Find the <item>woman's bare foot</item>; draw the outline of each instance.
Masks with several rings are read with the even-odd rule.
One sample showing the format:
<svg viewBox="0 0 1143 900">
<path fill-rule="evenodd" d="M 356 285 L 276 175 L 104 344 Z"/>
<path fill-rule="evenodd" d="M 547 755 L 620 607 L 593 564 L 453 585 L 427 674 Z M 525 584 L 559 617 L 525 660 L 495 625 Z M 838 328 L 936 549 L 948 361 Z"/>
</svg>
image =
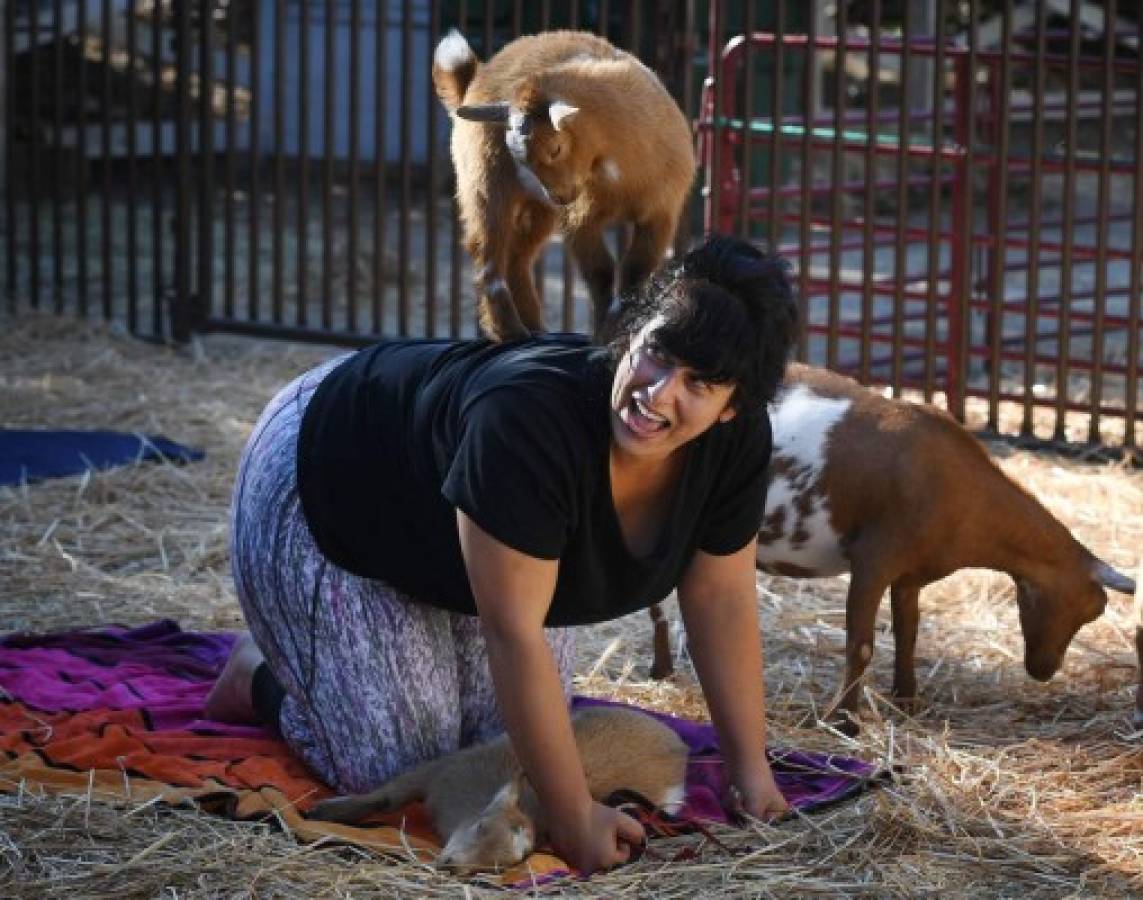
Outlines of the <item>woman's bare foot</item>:
<svg viewBox="0 0 1143 900">
<path fill-rule="evenodd" d="M 216 721 L 234 723 L 252 723 L 258 720 L 252 704 L 252 688 L 255 671 L 265 658 L 249 633 L 244 632 L 238 639 L 223 669 L 205 701 L 205 713 L 208 718 Z"/>
</svg>

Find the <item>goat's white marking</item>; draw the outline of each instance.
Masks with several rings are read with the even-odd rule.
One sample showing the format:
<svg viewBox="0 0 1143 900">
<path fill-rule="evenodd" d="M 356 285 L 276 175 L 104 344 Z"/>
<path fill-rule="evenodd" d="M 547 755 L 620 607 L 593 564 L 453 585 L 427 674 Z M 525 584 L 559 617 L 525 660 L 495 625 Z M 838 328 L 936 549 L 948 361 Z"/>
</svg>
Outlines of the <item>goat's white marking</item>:
<svg viewBox="0 0 1143 900">
<path fill-rule="evenodd" d="M 685 799 L 685 787 L 682 783 L 668 788 L 664 793 L 660 805 L 665 812 L 673 815 L 681 809 Z"/>
<path fill-rule="evenodd" d="M 782 536 L 775 542 L 758 546 L 757 559 L 763 567 L 787 564 L 818 575 L 833 575 L 848 571 L 849 567 L 840 547 L 840 537 L 831 526 L 829 505 L 824 497 L 814 497 L 809 515 L 801 519 L 797 499 L 800 495 L 791 478 L 778 474 L 769 484 L 764 515 L 767 519 L 778 508 L 785 507 L 786 513 Z M 770 411 L 775 455 L 793 459 L 796 468 L 806 470 L 801 483 L 807 488 L 817 483 L 826 462 L 826 444 L 834 427 L 845 416 L 851 405 L 850 399 L 822 397 L 803 384 L 781 391 Z M 791 538 L 796 530 L 809 538 L 795 546 Z"/>
<path fill-rule="evenodd" d="M 554 129 L 560 130 L 564 121 L 579 112 L 579 108 L 571 105 L 564 101 L 558 99 L 549 104 L 549 116 Z"/>
<path fill-rule="evenodd" d="M 475 57 L 473 52 L 465 39 L 458 30 L 453 28 L 439 43 L 434 53 L 434 64 L 446 71 L 455 71 Z"/>
<path fill-rule="evenodd" d="M 608 158 L 603 161 L 600 167 L 603 175 L 612 182 L 618 182 L 621 177 L 621 172 L 618 163 L 613 159 Z"/>
<path fill-rule="evenodd" d="M 512 843 L 513 855 L 518 859 L 523 859 L 529 855 L 533 848 L 533 842 L 528 830 L 524 828 L 518 828 L 513 830 L 512 839 Z"/>
<path fill-rule="evenodd" d="M 526 116 L 522 111 L 511 108 L 508 119 L 508 127 L 505 133 L 505 142 L 509 151 L 518 165 L 527 164 L 527 137 L 524 133 L 523 129 L 526 122 Z"/>
<path fill-rule="evenodd" d="M 526 165 L 517 161 L 516 170 L 518 178 L 522 186 L 529 195 L 541 202 L 551 206 L 556 205 L 551 198 L 546 188 L 532 170 Z"/>
</svg>

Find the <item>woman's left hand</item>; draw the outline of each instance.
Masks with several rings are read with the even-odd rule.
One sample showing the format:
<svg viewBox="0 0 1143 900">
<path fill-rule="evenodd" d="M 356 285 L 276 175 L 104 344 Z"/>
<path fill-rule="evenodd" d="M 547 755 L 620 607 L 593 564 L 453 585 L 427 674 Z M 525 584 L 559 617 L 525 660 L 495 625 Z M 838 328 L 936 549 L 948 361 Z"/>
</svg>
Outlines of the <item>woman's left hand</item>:
<svg viewBox="0 0 1143 900">
<path fill-rule="evenodd" d="M 762 820 L 774 820 L 790 809 L 789 805 L 776 784 L 769 764 L 763 761 L 761 765 L 756 767 L 750 773 L 742 773 L 734 778 L 730 791 L 730 808 L 732 812 L 744 814 Z"/>
</svg>

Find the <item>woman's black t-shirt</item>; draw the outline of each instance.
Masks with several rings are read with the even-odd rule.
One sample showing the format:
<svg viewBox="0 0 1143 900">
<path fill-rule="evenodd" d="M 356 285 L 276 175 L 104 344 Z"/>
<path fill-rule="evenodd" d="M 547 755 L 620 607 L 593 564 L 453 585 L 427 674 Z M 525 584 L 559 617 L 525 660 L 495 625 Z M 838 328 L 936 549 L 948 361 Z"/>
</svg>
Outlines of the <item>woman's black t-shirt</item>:
<svg viewBox="0 0 1143 900">
<path fill-rule="evenodd" d="M 688 445 L 686 463 L 657 548 L 646 557 L 633 557 L 626 549 L 612 499 L 609 467 L 611 376 L 604 351 L 573 335 L 551 335 L 520 342 L 389 340 L 354 354 L 322 380 L 305 411 L 299 440 L 298 481 L 303 510 L 319 548 L 335 564 L 355 574 L 383 580 L 420 602 L 467 614 L 477 612 L 460 549 L 456 517 L 458 507 L 494 538 L 530 556 L 559 560 L 558 581 L 545 624 L 563 626 L 597 622 L 642 609 L 666 597 L 677 585 L 697 549 L 721 556 L 741 549 L 760 528 L 772 438 L 767 417 L 742 415 L 714 427 Z"/>
</svg>

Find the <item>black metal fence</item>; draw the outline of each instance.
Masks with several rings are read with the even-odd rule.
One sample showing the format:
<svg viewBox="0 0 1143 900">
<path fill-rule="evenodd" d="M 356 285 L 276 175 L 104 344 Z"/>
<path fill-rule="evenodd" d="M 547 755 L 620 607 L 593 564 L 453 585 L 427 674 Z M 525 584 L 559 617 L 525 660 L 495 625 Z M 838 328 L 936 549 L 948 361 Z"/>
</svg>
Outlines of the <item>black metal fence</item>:
<svg viewBox="0 0 1143 900">
<path fill-rule="evenodd" d="M 212 330 L 357 344 L 379 334 L 458 335 L 475 333 L 469 263 L 461 247 L 447 150 L 448 120 L 431 90 L 431 52 L 442 34 L 457 26 L 483 59 L 517 34 L 567 26 L 600 32 L 652 65 L 694 120 L 703 171 L 678 244 L 705 229 L 735 231 L 773 244 L 794 262 L 806 324 L 799 355 L 870 381 L 941 396 L 961 419 L 979 410 L 988 428 L 1033 437 L 1138 447 L 1142 214 L 1137 187 L 1143 150 L 1139 9 L 1077 0 L 774 2 L 446 2 L 439 0 L 12 0 L 5 5 L 5 274 L 9 309 L 41 308 L 120 320 L 136 335 L 180 340 Z M 589 317 L 585 292 L 557 239 L 536 266 L 550 328 L 586 329 Z"/>
</svg>

